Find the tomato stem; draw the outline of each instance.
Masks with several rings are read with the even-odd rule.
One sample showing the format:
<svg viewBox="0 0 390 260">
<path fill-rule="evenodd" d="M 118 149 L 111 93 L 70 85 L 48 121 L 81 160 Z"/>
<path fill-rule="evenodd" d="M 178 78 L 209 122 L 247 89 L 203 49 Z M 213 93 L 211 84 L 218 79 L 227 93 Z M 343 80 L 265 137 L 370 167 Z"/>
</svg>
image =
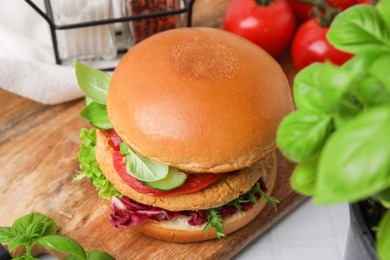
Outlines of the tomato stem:
<svg viewBox="0 0 390 260">
<path fill-rule="evenodd" d="M 340 11 L 340 9 L 332 7 L 324 0 L 299 0 L 299 1 L 313 6 L 312 13 L 313 11 L 313 15 L 319 19 L 321 28 L 322 27 L 329 27 L 334 18 Z M 323 9 L 325 12 L 324 14 L 322 11 Z"/>
<path fill-rule="evenodd" d="M 262 6 L 266 6 L 270 5 L 273 1 L 274 0 L 255 0 L 258 5 Z"/>
</svg>

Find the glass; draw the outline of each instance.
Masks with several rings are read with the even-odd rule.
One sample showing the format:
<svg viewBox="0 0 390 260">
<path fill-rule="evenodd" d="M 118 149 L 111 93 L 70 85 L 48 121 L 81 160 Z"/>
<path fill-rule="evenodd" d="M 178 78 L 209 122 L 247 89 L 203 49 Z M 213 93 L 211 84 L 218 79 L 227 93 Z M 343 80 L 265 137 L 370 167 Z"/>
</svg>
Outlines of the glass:
<svg viewBox="0 0 390 260">
<path fill-rule="evenodd" d="M 187 13 L 185 13 L 144 19 L 131 21 L 126 24 L 125 31 L 129 36 L 129 47 L 134 45 L 152 35 L 165 30 L 186 26 Z M 122 16 L 130 16 L 154 13 L 164 11 L 174 10 L 183 8 L 183 2 L 180 0 L 122 0 Z"/>
<path fill-rule="evenodd" d="M 73 29 L 56 30 L 59 54 L 60 58 L 65 63 L 73 62 L 75 60 L 100 60 L 98 59 L 109 60 L 115 58 L 117 54 L 117 50 L 115 42 L 115 33 L 113 24 L 104 24 L 106 25 L 91 26 Z M 112 4 L 111 0 L 51 0 L 52 11 L 55 23 L 59 25 L 67 25 L 77 23 L 95 21 L 105 19 L 113 18 Z"/>
</svg>

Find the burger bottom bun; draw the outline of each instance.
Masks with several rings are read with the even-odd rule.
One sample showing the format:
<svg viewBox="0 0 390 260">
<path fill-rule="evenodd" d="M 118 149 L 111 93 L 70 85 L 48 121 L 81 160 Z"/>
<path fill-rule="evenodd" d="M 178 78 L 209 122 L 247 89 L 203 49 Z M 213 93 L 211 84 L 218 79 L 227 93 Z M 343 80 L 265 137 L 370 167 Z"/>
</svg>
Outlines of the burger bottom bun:
<svg viewBox="0 0 390 260">
<path fill-rule="evenodd" d="M 205 224 L 197 226 L 192 226 L 188 224 L 188 216 L 179 216 L 169 221 L 163 221 L 159 222 L 150 220 L 139 225 L 134 228 L 140 232 L 151 237 L 161 240 L 172 242 L 184 243 L 187 242 L 194 242 L 208 240 L 217 238 L 217 234 L 215 228 L 209 227 L 203 231 Z M 268 200 L 264 199 L 260 199 L 252 208 L 242 213 L 238 212 L 224 220 L 224 234 L 227 235 L 232 233 L 242 228 L 252 221 L 261 211 L 265 206 Z M 276 171 L 273 171 L 270 176 L 267 186 L 268 187 L 267 194 L 270 195 L 274 187 L 276 176 Z"/>
<path fill-rule="evenodd" d="M 111 184 L 124 195 L 134 200 L 143 204 L 161 208 L 172 211 L 189 210 L 199 210 L 219 207 L 235 199 L 241 195 L 249 191 L 262 175 L 267 184 L 270 178 L 270 173 L 276 171 L 276 160 L 274 151 L 260 160 L 251 167 L 248 167 L 238 171 L 228 173 L 224 173 L 212 184 L 206 188 L 200 191 L 188 194 L 168 196 L 155 196 L 139 193 L 123 182 L 113 166 L 113 153 L 112 149 L 108 144 L 108 138 L 98 130 L 97 133 L 97 140 L 95 149 L 96 153 L 96 159 L 102 171 Z"/>
</svg>

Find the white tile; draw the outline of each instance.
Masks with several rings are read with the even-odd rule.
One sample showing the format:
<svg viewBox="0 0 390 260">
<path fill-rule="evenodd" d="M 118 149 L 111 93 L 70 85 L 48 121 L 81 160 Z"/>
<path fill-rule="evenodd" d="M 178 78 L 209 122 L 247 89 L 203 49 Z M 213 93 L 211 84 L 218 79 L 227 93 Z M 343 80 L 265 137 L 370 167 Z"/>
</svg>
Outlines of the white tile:
<svg viewBox="0 0 390 260">
<path fill-rule="evenodd" d="M 289 260 L 342 260 L 344 251 L 349 223 L 349 213 L 347 204 L 327 206 L 316 206 L 309 200 L 294 210 L 278 223 L 274 225 L 265 233 L 241 251 L 234 259 Z"/>
<path fill-rule="evenodd" d="M 290 246 L 286 246 L 280 249 L 282 252 L 282 258 L 279 260 L 314 260 L 312 259 L 319 260 L 342 260 L 342 257 L 336 245 L 325 245 L 319 244 L 319 245 L 288 247 Z"/>
<path fill-rule="evenodd" d="M 299 207 L 299 210 L 295 211 L 294 210 L 294 214 L 289 215 L 278 224 L 275 227 L 275 233 L 274 239 L 280 241 L 284 242 L 293 241 L 310 241 L 314 238 L 323 239 L 328 239 L 334 237 L 335 232 L 335 228 L 331 216 L 329 212 L 328 207 L 322 206 L 317 206 L 313 205 L 311 201 L 308 201 Z"/>
<path fill-rule="evenodd" d="M 257 247 L 252 249 L 249 253 L 242 255 L 239 254 L 235 256 L 235 259 L 240 260 L 251 260 L 255 259 L 268 260 L 278 260 L 278 258 L 276 258 L 273 248 L 267 247 Z"/>
</svg>

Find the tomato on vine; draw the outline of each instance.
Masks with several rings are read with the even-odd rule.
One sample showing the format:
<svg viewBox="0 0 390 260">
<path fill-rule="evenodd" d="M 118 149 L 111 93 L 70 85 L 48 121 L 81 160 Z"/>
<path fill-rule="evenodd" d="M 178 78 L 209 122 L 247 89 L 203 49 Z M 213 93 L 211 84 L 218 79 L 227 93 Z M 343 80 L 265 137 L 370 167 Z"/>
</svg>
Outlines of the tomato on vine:
<svg viewBox="0 0 390 260">
<path fill-rule="evenodd" d="M 284 51 L 287 47 L 293 35 L 295 27 L 295 18 L 291 8 L 285 0 L 232 0 L 228 6 L 224 18 L 224 29 L 241 36 L 251 41 L 261 47 L 271 55 L 275 57 Z"/>
<path fill-rule="evenodd" d="M 310 3 L 314 3 L 317 1 L 313 0 L 288 0 L 288 2 L 292 8 L 293 11 L 296 17 L 299 21 L 305 21 L 310 19 L 313 18 L 312 10 L 313 8 L 312 4 L 308 4 Z M 349 7 L 358 3 L 358 1 L 372 1 L 370 0 L 326 0 L 327 4 L 328 4 L 332 7 L 337 8 L 341 11 L 344 10 Z"/>
<path fill-rule="evenodd" d="M 337 65 L 341 65 L 352 57 L 352 54 L 343 52 L 337 49 L 330 44 L 326 37 L 330 25 L 334 17 L 339 13 L 339 9 L 330 7 L 324 0 L 315 1 L 315 5 L 313 8 L 313 14 L 317 17 L 304 22 L 298 29 L 294 37 L 291 48 L 291 55 L 293 63 L 296 69 L 299 70 L 315 62 L 320 62 L 329 61 Z M 325 13 L 320 11 L 325 9 Z"/>
</svg>

